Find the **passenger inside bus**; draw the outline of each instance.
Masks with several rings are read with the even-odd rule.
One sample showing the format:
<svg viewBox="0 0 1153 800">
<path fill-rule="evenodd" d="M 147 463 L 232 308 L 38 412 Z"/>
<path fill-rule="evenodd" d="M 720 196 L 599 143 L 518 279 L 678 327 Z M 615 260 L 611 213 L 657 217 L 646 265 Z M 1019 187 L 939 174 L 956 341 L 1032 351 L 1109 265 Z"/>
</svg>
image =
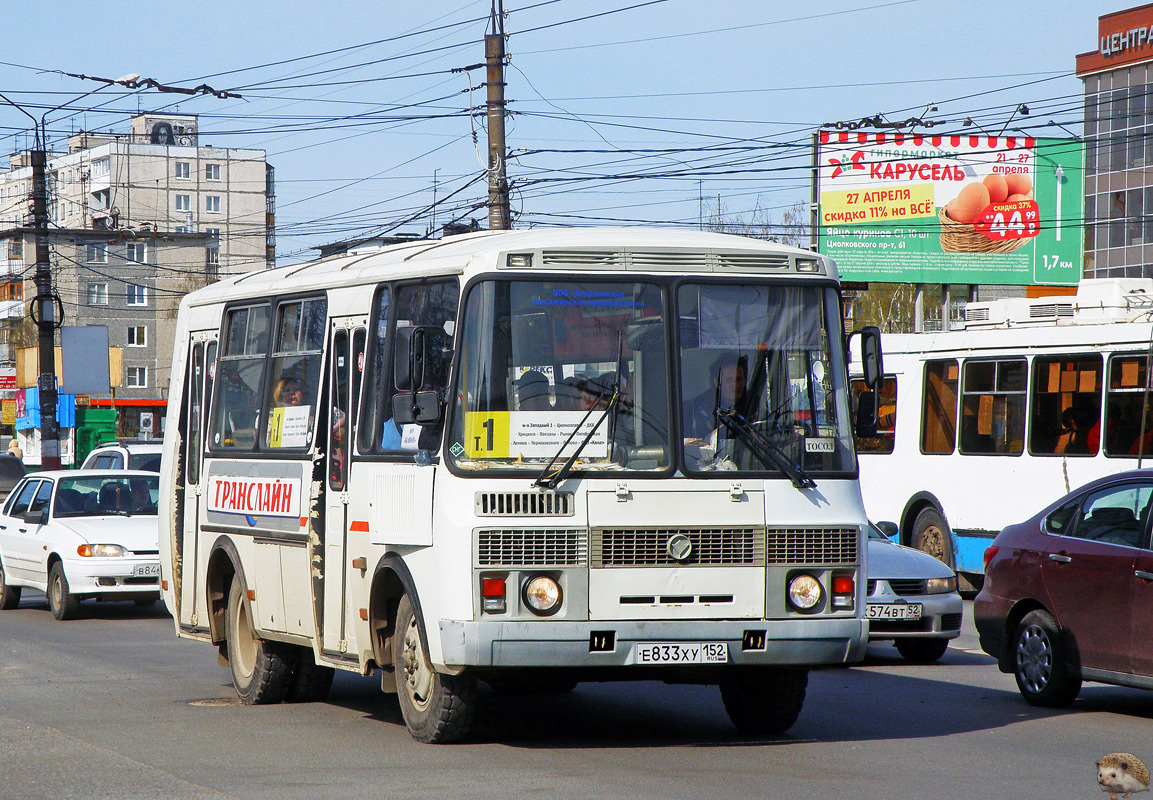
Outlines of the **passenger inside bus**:
<svg viewBox="0 0 1153 800">
<path fill-rule="evenodd" d="M 297 378 L 290 376 L 283 376 L 278 384 L 274 395 L 276 399 L 277 404 L 283 406 L 299 406 L 303 404 L 304 394 L 304 388 L 301 383 Z"/>
<path fill-rule="evenodd" d="M 1092 434 L 1097 422 L 1097 415 L 1094 409 L 1086 403 L 1075 403 L 1064 410 L 1061 417 L 1063 431 L 1058 438 L 1054 452 L 1060 454 L 1087 454 L 1096 452 L 1095 444 L 1092 440 Z M 1097 435 L 1099 439 L 1099 429 Z"/>
<path fill-rule="evenodd" d="M 517 409 L 521 411 L 552 411 L 553 407 L 549 392 L 549 382 L 545 375 L 539 371 L 530 369 L 514 382 L 517 392 L 518 405 Z"/>
</svg>

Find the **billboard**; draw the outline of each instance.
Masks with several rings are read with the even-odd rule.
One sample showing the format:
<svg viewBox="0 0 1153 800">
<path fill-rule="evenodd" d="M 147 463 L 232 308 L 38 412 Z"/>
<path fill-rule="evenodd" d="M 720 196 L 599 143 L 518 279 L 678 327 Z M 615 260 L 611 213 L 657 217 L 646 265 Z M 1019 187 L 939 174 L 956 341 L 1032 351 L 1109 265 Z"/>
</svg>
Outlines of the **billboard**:
<svg viewBox="0 0 1153 800">
<path fill-rule="evenodd" d="M 820 131 L 818 141 L 819 252 L 834 258 L 844 281 L 1042 285 L 1076 285 L 1082 273 L 1083 146 L 1079 140 L 1023 137 L 949 136 Z"/>
</svg>

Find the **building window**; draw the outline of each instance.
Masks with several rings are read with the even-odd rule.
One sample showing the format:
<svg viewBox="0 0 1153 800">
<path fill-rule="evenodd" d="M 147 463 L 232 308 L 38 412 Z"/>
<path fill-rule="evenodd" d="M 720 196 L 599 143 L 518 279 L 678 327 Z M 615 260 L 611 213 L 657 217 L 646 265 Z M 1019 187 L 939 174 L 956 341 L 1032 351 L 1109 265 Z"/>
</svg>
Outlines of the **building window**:
<svg viewBox="0 0 1153 800">
<path fill-rule="evenodd" d="M 126 367 L 126 385 L 130 388 L 147 388 L 147 367 Z"/>
<path fill-rule="evenodd" d="M 110 159 L 106 157 L 92 161 L 91 166 L 90 177 L 94 179 L 110 175 Z"/>
<path fill-rule="evenodd" d="M 23 255 L 24 243 L 22 239 L 14 239 L 8 241 L 8 259 L 22 259 Z"/>
<path fill-rule="evenodd" d="M 127 244 L 127 259 L 135 262 L 147 263 L 147 247 L 145 242 L 135 242 Z"/>
<path fill-rule="evenodd" d="M 104 243 L 89 243 L 87 246 L 87 262 L 92 263 L 107 263 L 107 245 Z"/>
<path fill-rule="evenodd" d="M 178 179 L 186 179 L 190 178 L 190 162 L 179 162 L 179 161 L 175 163 L 175 177 Z"/>
<path fill-rule="evenodd" d="M 221 181 L 220 165 L 218 164 L 205 164 L 205 179 L 211 181 Z"/>
<path fill-rule="evenodd" d="M 87 286 L 87 305 L 108 305 L 108 283 L 89 283 Z"/>
<path fill-rule="evenodd" d="M 140 306 L 147 305 L 147 287 L 142 285 L 126 284 L 126 301 L 128 306 Z"/>
<path fill-rule="evenodd" d="M 206 198 L 206 206 L 205 208 L 206 212 L 219 213 L 221 209 L 220 196 L 207 195 Z"/>
<path fill-rule="evenodd" d="M 175 197 L 175 209 L 178 211 L 191 211 L 191 200 L 190 195 L 184 194 L 177 194 Z"/>
<path fill-rule="evenodd" d="M 127 345 L 131 347 L 144 347 L 147 343 L 146 326 L 130 326 L 127 330 Z"/>
<path fill-rule="evenodd" d="M 220 236 L 220 228 L 210 227 L 206 227 L 203 232 L 211 239 L 215 240 L 219 240 Z"/>
<path fill-rule="evenodd" d="M 23 300 L 23 284 L 19 281 L 11 281 L 4 284 L 0 289 L 0 299 L 11 301 L 19 301 Z"/>
</svg>

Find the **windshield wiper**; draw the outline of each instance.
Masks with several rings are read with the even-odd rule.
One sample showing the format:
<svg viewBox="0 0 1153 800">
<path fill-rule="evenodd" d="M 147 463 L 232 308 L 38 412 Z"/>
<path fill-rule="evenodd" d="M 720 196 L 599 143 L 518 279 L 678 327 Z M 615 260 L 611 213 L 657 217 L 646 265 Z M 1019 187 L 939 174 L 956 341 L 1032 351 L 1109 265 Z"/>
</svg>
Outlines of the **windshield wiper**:
<svg viewBox="0 0 1153 800">
<path fill-rule="evenodd" d="M 616 406 L 620 395 L 619 380 L 611 387 L 612 395 L 598 420 L 586 433 L 572 454 L 554 474 L 549 474 L 558 459 L 610 390 L 606 389 L 599 393 L 595 402 L 569 436 L 545 466 L 541 473 L 533 482 L 533 486 L 555 490 L 561 481 L 568 475 L 580 454 L 604 421 Z"/>
<path fill-rule="evenodd" d="M 753 428 L 740 416 L 730 409 L 715 408 L 714 412 L 716 419 L 746 444 L 751 452 L 766 466 L 776 466 L 785 474 L 797 489 L 817 487 L 815 481 L 803 471 L 801 467 L 792 463 L 783 450 L 782 450 Z"/>
</svg>

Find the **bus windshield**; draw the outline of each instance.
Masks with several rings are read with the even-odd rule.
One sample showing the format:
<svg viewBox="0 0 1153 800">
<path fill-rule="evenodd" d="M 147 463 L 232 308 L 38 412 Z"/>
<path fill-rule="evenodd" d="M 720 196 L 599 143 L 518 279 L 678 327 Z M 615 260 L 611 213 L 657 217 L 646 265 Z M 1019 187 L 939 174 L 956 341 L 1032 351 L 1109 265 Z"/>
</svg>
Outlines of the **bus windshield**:
<svg viewBox="0 0 1153 800">
<path fill-rule="evenodd" d="M 763 282 L 723 283 L 684 282 L 676 290 L 679 350 L 667 341 L 674 292 L 657 282 L 585 280 L 568 276 L 550 280 L 513 278 L 480 282 L 470 290 L 464 309 L 457 402 L 448 452 L 461 470 L 504 469 L 538 473 L 552 460 L 559 465 L 576 454 L 575 471 L 657 472 L 670 468 L 680 441 L 683 469 L 701 474 L 727 469 L 780 475 L 792 467 L 819 474 L 851 471 L 854 464 L 835 290 Z M 680 391 L 676 390 L 671 359 L 679 357 Z M 681 432 L 675 435 L 672 410 L 679 407 Z M 717 410 L 731 413 L 729 426 L 718 420 Z M 741 424 L 739 432 L 730 425 L 734 415 Z M 747 436 L 760 440 L 750 448 Z"/>
<path fill-rule="evenodd" d="M 854 463 L 841 342 L 833 326 L 840 326 L 836 294 L 831 288 L 751 282 L 717 284 L 683 282 L 678 289 L 684 463 L 686 471 L 776 470 L 782 457 L 808 474 L 850 471 Z"/>
</svg>

